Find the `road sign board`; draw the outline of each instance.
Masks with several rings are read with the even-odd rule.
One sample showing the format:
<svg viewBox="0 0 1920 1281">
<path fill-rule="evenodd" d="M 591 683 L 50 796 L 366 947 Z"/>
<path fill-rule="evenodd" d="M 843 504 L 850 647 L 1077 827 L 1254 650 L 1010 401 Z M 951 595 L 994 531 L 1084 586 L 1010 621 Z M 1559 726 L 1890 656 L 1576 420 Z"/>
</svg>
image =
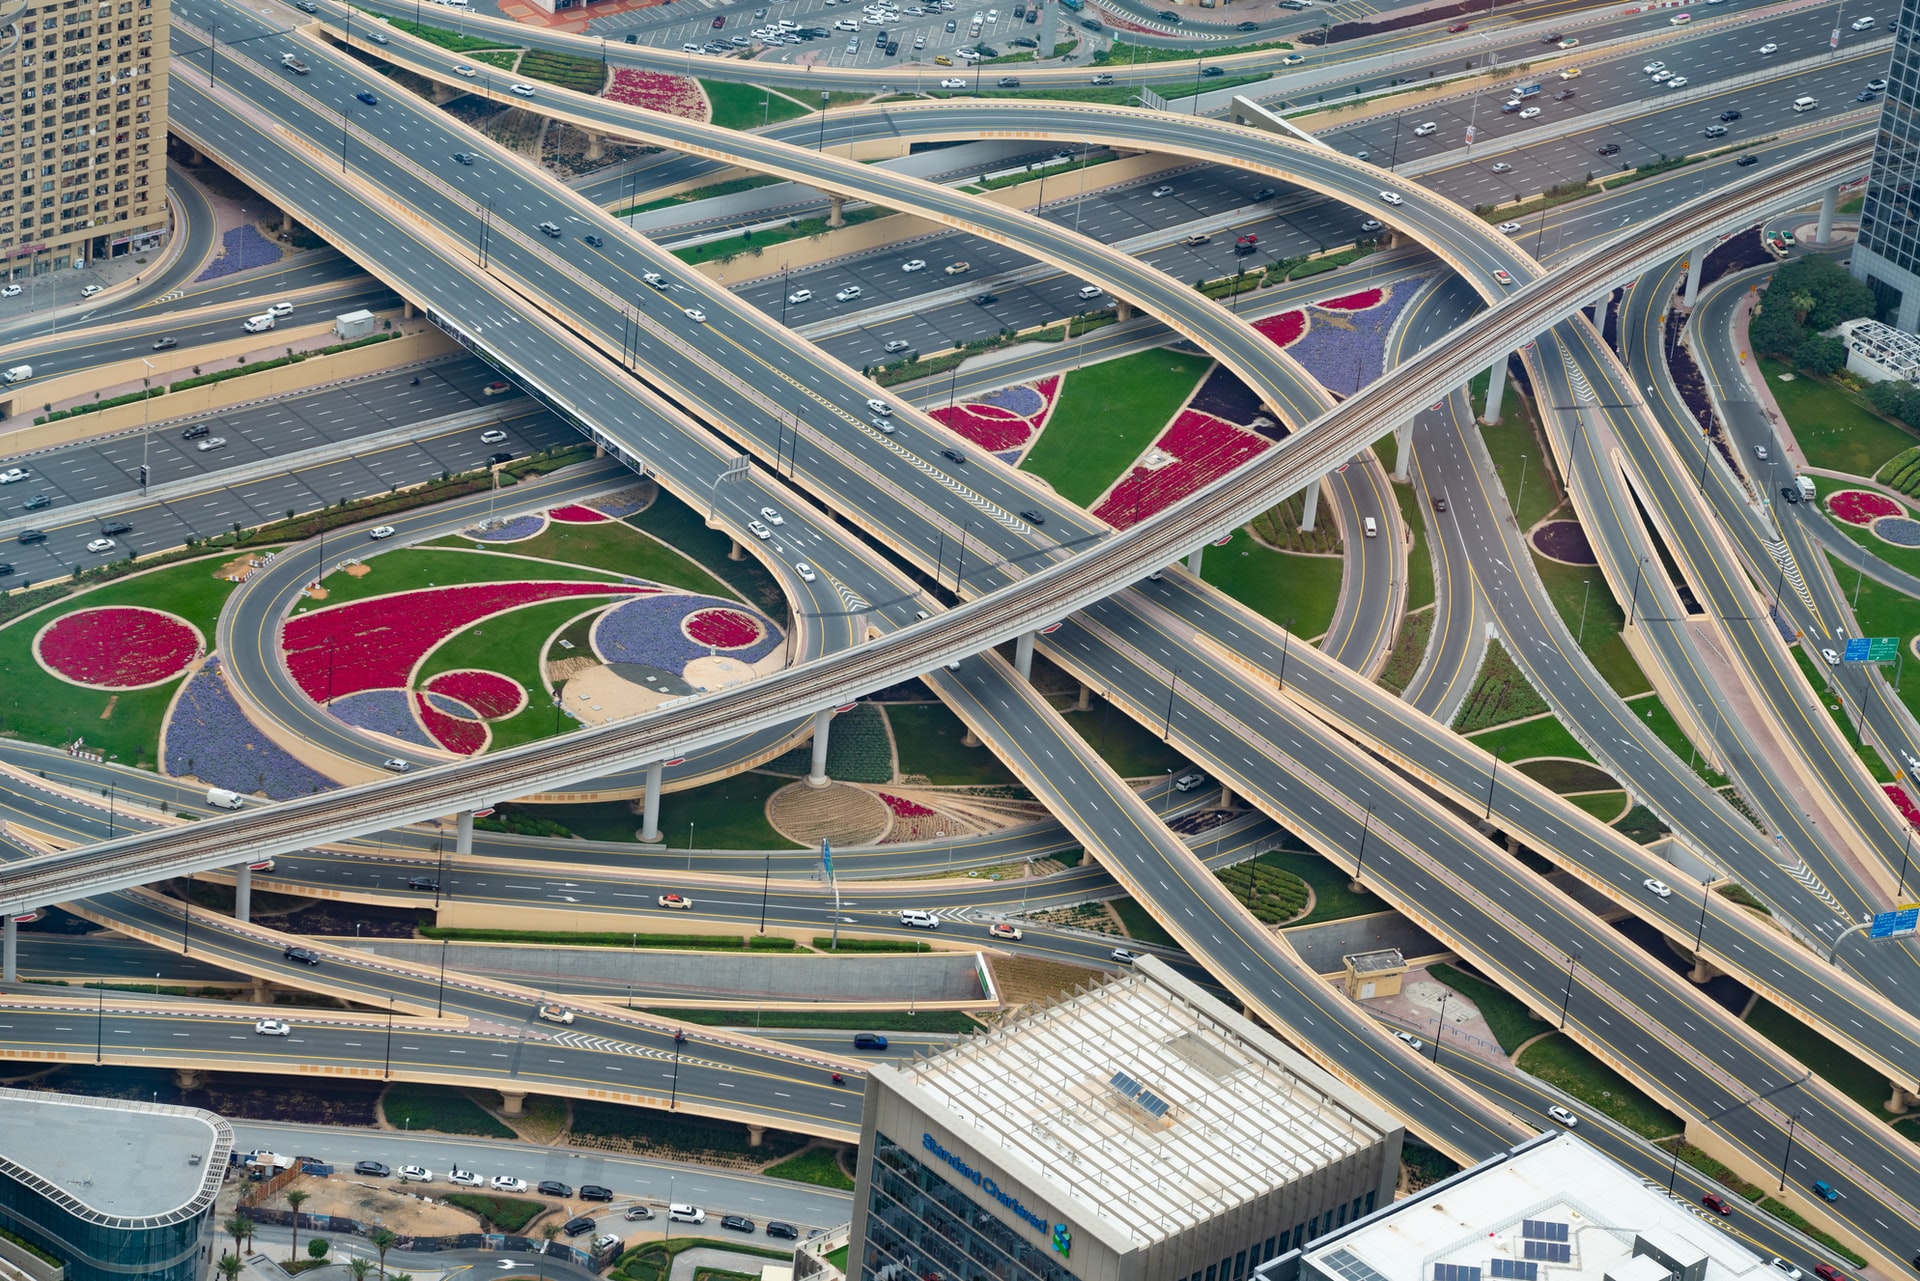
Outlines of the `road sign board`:
<svg viewBox="0 0 1920 1281">
<path fill-rule="evenodd" d="M 1920 906 L 1909 905 L 1898 909 L 1874 914 L 1869 930 L 1869 937 L 1873 939 L 1887 939 L 1914 934 L 1920 927 Z"/>
<path fill-rule="evenodd" d="M 1870 646 L 1868 638 L 1851 638 L 1846 641 L 1841 657 L 1843 662 L 1864 662 L 1868 661 Z"/>
<path fill-rule="evenodd" d="M 1892 662 L 1898 658 L 1899 637 L 1857 637 L 1846 640 L 1842 658 L 1843 662 Z"/>
</svg>

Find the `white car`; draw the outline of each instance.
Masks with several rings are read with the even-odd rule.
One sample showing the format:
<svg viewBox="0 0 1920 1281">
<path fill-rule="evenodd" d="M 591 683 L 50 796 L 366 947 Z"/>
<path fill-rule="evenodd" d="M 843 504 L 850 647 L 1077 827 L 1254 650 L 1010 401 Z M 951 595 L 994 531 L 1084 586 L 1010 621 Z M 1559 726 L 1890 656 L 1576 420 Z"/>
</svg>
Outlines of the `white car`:
<svg viewBox="0 0 1920 1281">
<path fill-rule="evenodd" d="M 939 87 L 945 89 L 964 89 L 967 83 L 964 79 L 952 77 L 939 80 Z M 15 291 L 18 292 L 18 287 L 14 286 Z"/>
<path fill-rule="evenodd" d="M 1572 1129 L 1577 1127 L 1579 1123 L 1578 1118 L 1568 1110 L 1558 1105 L 1549 1106 L 1548 1113 L 1549 1117 L 1564 1128 Z"/>
<path fill-rule="evenodd" d="M 289 1036 L 291 1029 L 288 1023 L 273 1019 L 261 1019 L 254 1024 L 254 1032 L 259 1035 L 282 1037 Z"/>
<path fill-rule="evenodd" d="M 1538 117 L 1543 113 L 1540 107 L 1527 107 L 1518 113 L 1520 119 L 1533 119 Z"/>
<path fill-rule="evenodd" d="M 8 284 L 4 288 L 0 288 L 0 297 L 12 297 L 19 296 L 23 291 L 23 287 L 18 284 Z"/>
<path fill-rule="evenodd" d="M 912 273 L 921 271 L 925 269 L 927 265 L 925 261 L 917 258 L 903 263 L 901 267 L 902 272 L 907 273 Z"/>
<path fill-rule="evenodd" d="M 1403 204 L 1403 198 L 1396 192 L 1383 190 L 1379 194 L 1381 199 L 1390 205 L 1397 206 Z"/>
<path fill-rule="evenodd" d="M 1667 87 L 1672 88 L 1678 88 L 1683 87 L 1689 83 L 1688 78 L 1684 76 L 1673 76 L 1667 83 Z"/>
<path fill-rule="evenodd" d="M 768 526 L 757 520 L 750 520 L 747 525 L 751 533 L 757 538 L 764 541 L 772 538 L 772 531 Z"/>
<path fill-rule="evenodd" d="M 1394 1035 L 1417 1053 L 1423 1051 L 1424 1045 L 1420 1039 L 1405 1031 L 1395 1031 Z"/>
<path fill-rule="evenodd" d="M 1124 948 L 1114 948 L 1109 955 L 1111 960 L 1124 965 L 1131 965 L 1144 954 Z"/>
<path fill-rule="evenodd" d="M 453 68 L 454 73 L 466 78 L 475 78 L 478 74 L 475 68 L 469 65 L 461 64 Z"/>
<path fill-rule="evenodd" d="M 817 574 L 809 563 L 801 561 L 794 563 L 794 571 L 804 581 L 810 583 L 817 581 Z"/>
<path fill-rule="evenodd" d="M 504 430 L 494 429 L 482 433 L 480 440 L 482 444 L 496 444 L 505 442 L 509 437 Z"/>
<path fill-rule="evenodd" d="M 526 1180 L 511 1176 L 502 1175 L 492 1178 L 490 1185 L 495 1192 L 516 1193 L 524 1193 L 528 1187 Z"/>
<path fill-rule="evenodd" d="M 1652 79 L 1656 82 L 1664 82 L 1670 80 L 1673 76 L 1673 72 L 1663 69 L 1652 74 Z"/>
<path fill-rule="evenodd" d="M 83 298 L 90 298 L 95 296 L 103 291 L 103 287 L 97 284 L 90 284 L 82 288 L 81 293 Z"/>
<path fill-rule="evenodd" d="M 1840 656 L 1834 649 L 1822 647 L 1820 652 L 1825 662 L 1830 666 L 1837 667 L 1840 663 Z"/>
<path fill-rule="evenodd" d="M 225 437 L 218 436 L 211 436 L 199 442 L 196 447 L 199 452 L 206 452 L 224 447 L 228 443 Z"/>
<path fill-rule="evenodd" d="M 1762 55 L 1771 55 L 1777 52 L 1778 46 L 1772 42 L 1768 42 L 1759 47 L 1758 52 Z"/>
<path fill-rule="evenodd" d="M 287 301 L 278 301 L 267 307 L 267 313 L 279 318 L 283 318 L 289 316 L 293 313 L 294 307 L 292 303 Z"/>
<path fill-rule="evenodd" d="M 683 308 L 683 314 L 690 320 L 696 323 L 706 323 L 707 319 L 707 315 L 703 310 L 692 307 Z"/>
<path fill-rule="evenodd" d="M 369 538 L 373 540 L 383 540 L 394 536 L 397 531 L 395 527 L 388 525 L 381 525 L 369 531 Z"/>
<path fill-rule="evenodd" d="M 1437 133 L 1438 126 L 1436 122 L 1428 121 L 1416 126 L 1413 132 L 1416 137 L 1425 137 Z"/>
<path fill-rule="evenodd" d="M 28 474 L 23 468 L 13 467 L 0 472 L 0 484 L 11 484 L 26 479 Z"/>
<path fill-rule="evenodd" d="M 1643 66 L 1643 74 L 1652 75 L 1666 68 L 1664 61 L 1652 61 Z M 1768 46 L 1763 52 L 1771 50 L 1771 46 Z"/>
<path fill-rule="evenodd" d="M 784 525 L 784 517 L 776 509 L 769 507 L 763 507 L 759 512 L 769 525 L 778 526 Z"/>
<path fill-rule="evenodd" d="M 396 1175 L 401 1182 L 415 1182 L 430 1183 L 435 1179 L 433 1173 L 430 1169 L 417 1165 L 406 1165 L 399 1168 Z"/>
<path fill-rule="evenodd" d="M 1151 193 L 1152 198 L 1161 198 L 1173 194 L 1174 188 L 1169 185 L 1163 185 L 1154 189 Z"/>
<path fill-rule="evenodd" d="M 1662 881 L 1655 878 L 1648 878 L 1642 882 L 1644 887 L 1649 893 L 1664 899 L 1672 896 L 1672 889 Z"/>
<path fill-rule="evenodd" d="M 410 771 L 411 767 L 410 763 L 403 758 L 392 757 L 384 759 L 381 763 L 383 768 L 396 773 L 405 773 Z"/>
<path fill-rule="evenodd" d="M 678 910 L 691 910 L 694 906 L 693 900 L 676 892 L 661 893 L 657 898 L 657 906 L 663 909 Z"/>
<path fill-rule="evenodd" d="M 1522 228 L 1522 223 L 1510 220 L 1499 224 L 1497 228 L 1500 232 L 1508 234 L 1515 234 L 1520 232 Z"/>
<path fill-rule="evenodd" d="M 1495 269 L 1493 274 L 1497 282 L 1504 286 L 1511 287 L 1514 283 L 1512 276 L 1508 272 L 1503 269 Z"/>
<path fill-rule="evenodd" d="M 814 295 L 810 289 L 802 288 L 788 295 L 787 300 L 788 304 L 800 304 L 810 301 Z"/>
<path fill-rule="evenodd" d="M 514 83 L 511 87 L 511 93 L 526 98 L 531 98 L 535 96 L 537 91 L 534 85 L 523 83 Z"/>
<path fill-rule="evenodd" d="M 1875 19 L 1871 16 L 1859 18 L 1851 24 L 1851 30 L 1856 32 L 1868 30 L 1873 28 L 1875 24 Z"/>
<path fill-rule="evenodd" d="M 448 1177 L 451 1182 L 459 1186 L 472 1187 L 481 1187 L 485 1185 L 485 1181 L 483 1177 L 474 1172 L 455 1167 L 449 1171 Z"/>
<path fill-rule="evenodd" d="M 1800 1269 L 1780 1257 L 1776 1256 L 1770 1259 L 1770 1266 L 1780 1272 L 1790 1281 L 1801 1281 L 1802 1273 Z"/>
<path fill-rule="evenodd" d="M 86 545 L 86 550 L 91 553 L 104 554 L 113 551 L 117 545 L 113 539 L 103 537 L 90 540 Z"/>
<path fill-rule="evenodd" d="M 863 296 L 863 289 L 857 285 L 848 285 L 837 291 L 835 295 L 835 299 L 842 302 L 854 300 Z"/>
</svg>

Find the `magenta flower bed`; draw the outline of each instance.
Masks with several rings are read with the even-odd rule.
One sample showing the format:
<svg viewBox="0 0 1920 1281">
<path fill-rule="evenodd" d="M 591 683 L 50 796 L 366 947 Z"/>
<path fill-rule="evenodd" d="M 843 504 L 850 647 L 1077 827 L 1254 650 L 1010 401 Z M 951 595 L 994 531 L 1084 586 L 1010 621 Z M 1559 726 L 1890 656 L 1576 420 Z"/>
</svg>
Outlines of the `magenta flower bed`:
<svg viewBox="0 0 1920 1281">
<path fill-rule="evenodd" d="M 74 683 L 108 689 L 136 689 L 161 683 L 179 674 L 201 653 L 204 642 L 198 629 L 177 615 L 147 608 L 119 606 L 76 610 L 44 626 L 33 639 L 34 657 L 50 672 Z"/>
<path fill-rule="evenodd" d="M 604 514 L 591 508 L 576 504 L 572 504 L 550 509 L 547 514 L 550 519 L 562 523 L 582 524 L 603 523 L 609 518 Z"/>
<path fill-rule="evenodd" d="M 936 811 L 910 800 L 884 793 L 878 793 L 879 798 L 895 817 L 906 818 L 932 817 Z"/>
<path fill-rule="evenodd" d="M 1868 526 L 1881 517 L 1905 515 L 1903 509 L 1890 498 L 1874 492 L 1857 490 L 1840 490 L 1828 496 L 1827 505 L 1830 514 L 1848 523 L 1859 526 Z"/>
<path fill-rule="evenodd" d="M 1202 488 L 1264 451 L 1272 442 L 1211 416 L 1191 410 L 1183 410 L 1155 444 L 1176 461 L 1153 471 L 1136 465 L 1095 509 L 1093 513 L 1118 528 L 1126 528 L 1149 517 Z"/>
<path fill-rule="evenodd" d="M 707 120 L 708 104 L 697 83 L 684 77 L 628 68 L 614 70 L 612 83 L 602 95 L 608 100 L 693 120 Z"/>
<path fill-rule="evenodd" d="M 1355 311 L 1368 309 L 1378 305 L 1385 296 L 1384 290 L 1376 287 L 1318 302 L 1317 306 L 1328 310 Z"/>
<path fill-rule="evenodd" d="M 1884 784 L 1883 790 L 1909 825 L 1920 827 L 1920 809 L 1899 784 Z"/>
<path fill-rule="evenodd" d="M 489 732 L 483 722 L 456 717 L 441 710 L 423 694 L 415 693 L 415 712 L 434 739 L 445 749 L 463 755 L 472 755 L 482 750 L 488 741 Z"/>
<path fill-rule="evenodd" d="M 1292 310 L 1255 321 L 1253 327 L 1276 345 L 1285 348 L 1300 338 L 1307 328 L 1306 314 L 1298 310 Z"/>
<path fill-rule="evenodd" d="M 757 618 L 738 610 L 723 608 L 701 609 L 686 616 L 681 626 L 685 634 L 696 643 L 726 650 L 740 649 L 758 643 L 767 633 Z"/>
<path fill-rule="evenodd" d="M 1028 420 L 993 406 L 975 403 L 967 403 L 933 410 L 932 416 L 970 442 L 991 452 L 1015 448 L 1025 443 L 1034 430 Z"/>
<path fill-rule="evenodd" d="M 519 682 L 497 673 L 475 669 L 460 669 L 439 674 L 428 681 L 425 687 L 428 691 L 455 699 L 471 708 L 480 716 L 489 720 L 505 718 L 516 714 L 527 705 L 528 692 Z"/>
<path fill-rule="evenodd" d="M 318 702 L 371 688 L 405 688 L 419 659 L 452 633 L 496 612 L 565 597 L 650 594 L 658 589 L 598 582 L 537 581 L 454 586 L 410 591 L 327 608 L 287 620 L 282 629 L 282 650 L 289 672 L 307 695 Z"/>
</svg>

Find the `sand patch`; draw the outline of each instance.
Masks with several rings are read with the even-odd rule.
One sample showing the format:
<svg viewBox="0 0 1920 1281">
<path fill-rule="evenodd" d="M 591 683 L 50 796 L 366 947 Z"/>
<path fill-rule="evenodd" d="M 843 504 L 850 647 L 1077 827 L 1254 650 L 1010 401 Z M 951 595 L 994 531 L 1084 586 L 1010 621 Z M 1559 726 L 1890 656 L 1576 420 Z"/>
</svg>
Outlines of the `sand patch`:
<svg viewBox="0 0 1920 1281">
<path fill-rule="evenodd" d="M 433 1236 L 477 1232 L 479 1223 L 472 1213 L 436 1202 L 429 1204 L 417 1196 L 402 1194 L 385 1186 L 349 1179 L 301 1177 L 289 1185 L 308 1193 L 310 1199 L 302 1205 L 302 1214 L 344 1215 L 365 1222 L 377 1222 L 404 1235 Z"/>
<path fill-rule="evenodd" d="M 759 674 L 757 667 L 735 658 L 719 655 L 693 659 L 684 670 L 685 680 L 698 691 L 707 692 L 738 686 L 751 681 Z"/>
<path fill-rule="evenodd" d="M 650 689 L 621 677 L 609 667 L 595 664 L 567 680 L 562 689 L 563 704 L 568 714 L 586 725 L 599 725 L 651 711 L 675 695 Z"/>
<path fill-rule="evenodd" d="M 344 566 L 341 570 L 349 576 L 357 579 L 363 577 L 371 572 L 371 566 L 358 561 L 354 561 Z"/>
</svg>

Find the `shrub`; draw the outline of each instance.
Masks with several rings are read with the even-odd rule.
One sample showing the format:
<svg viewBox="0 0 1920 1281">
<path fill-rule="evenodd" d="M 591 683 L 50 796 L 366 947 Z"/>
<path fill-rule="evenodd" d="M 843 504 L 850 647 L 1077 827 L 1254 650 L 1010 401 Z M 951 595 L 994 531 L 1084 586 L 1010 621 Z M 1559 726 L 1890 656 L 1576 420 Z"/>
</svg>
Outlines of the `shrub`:
<svg viewBox="0 0 1920 1281">
<path fill-rule="evenodd" d="M 1844 342 L 1838 338 L 1826 335 L 1816 335 L 1805 340 L 1793 353 L 1793 363 L 1804 372 L 1818 376 L 1833 376 L 1846 366 L 1847 351 Z"/>
</svg>

